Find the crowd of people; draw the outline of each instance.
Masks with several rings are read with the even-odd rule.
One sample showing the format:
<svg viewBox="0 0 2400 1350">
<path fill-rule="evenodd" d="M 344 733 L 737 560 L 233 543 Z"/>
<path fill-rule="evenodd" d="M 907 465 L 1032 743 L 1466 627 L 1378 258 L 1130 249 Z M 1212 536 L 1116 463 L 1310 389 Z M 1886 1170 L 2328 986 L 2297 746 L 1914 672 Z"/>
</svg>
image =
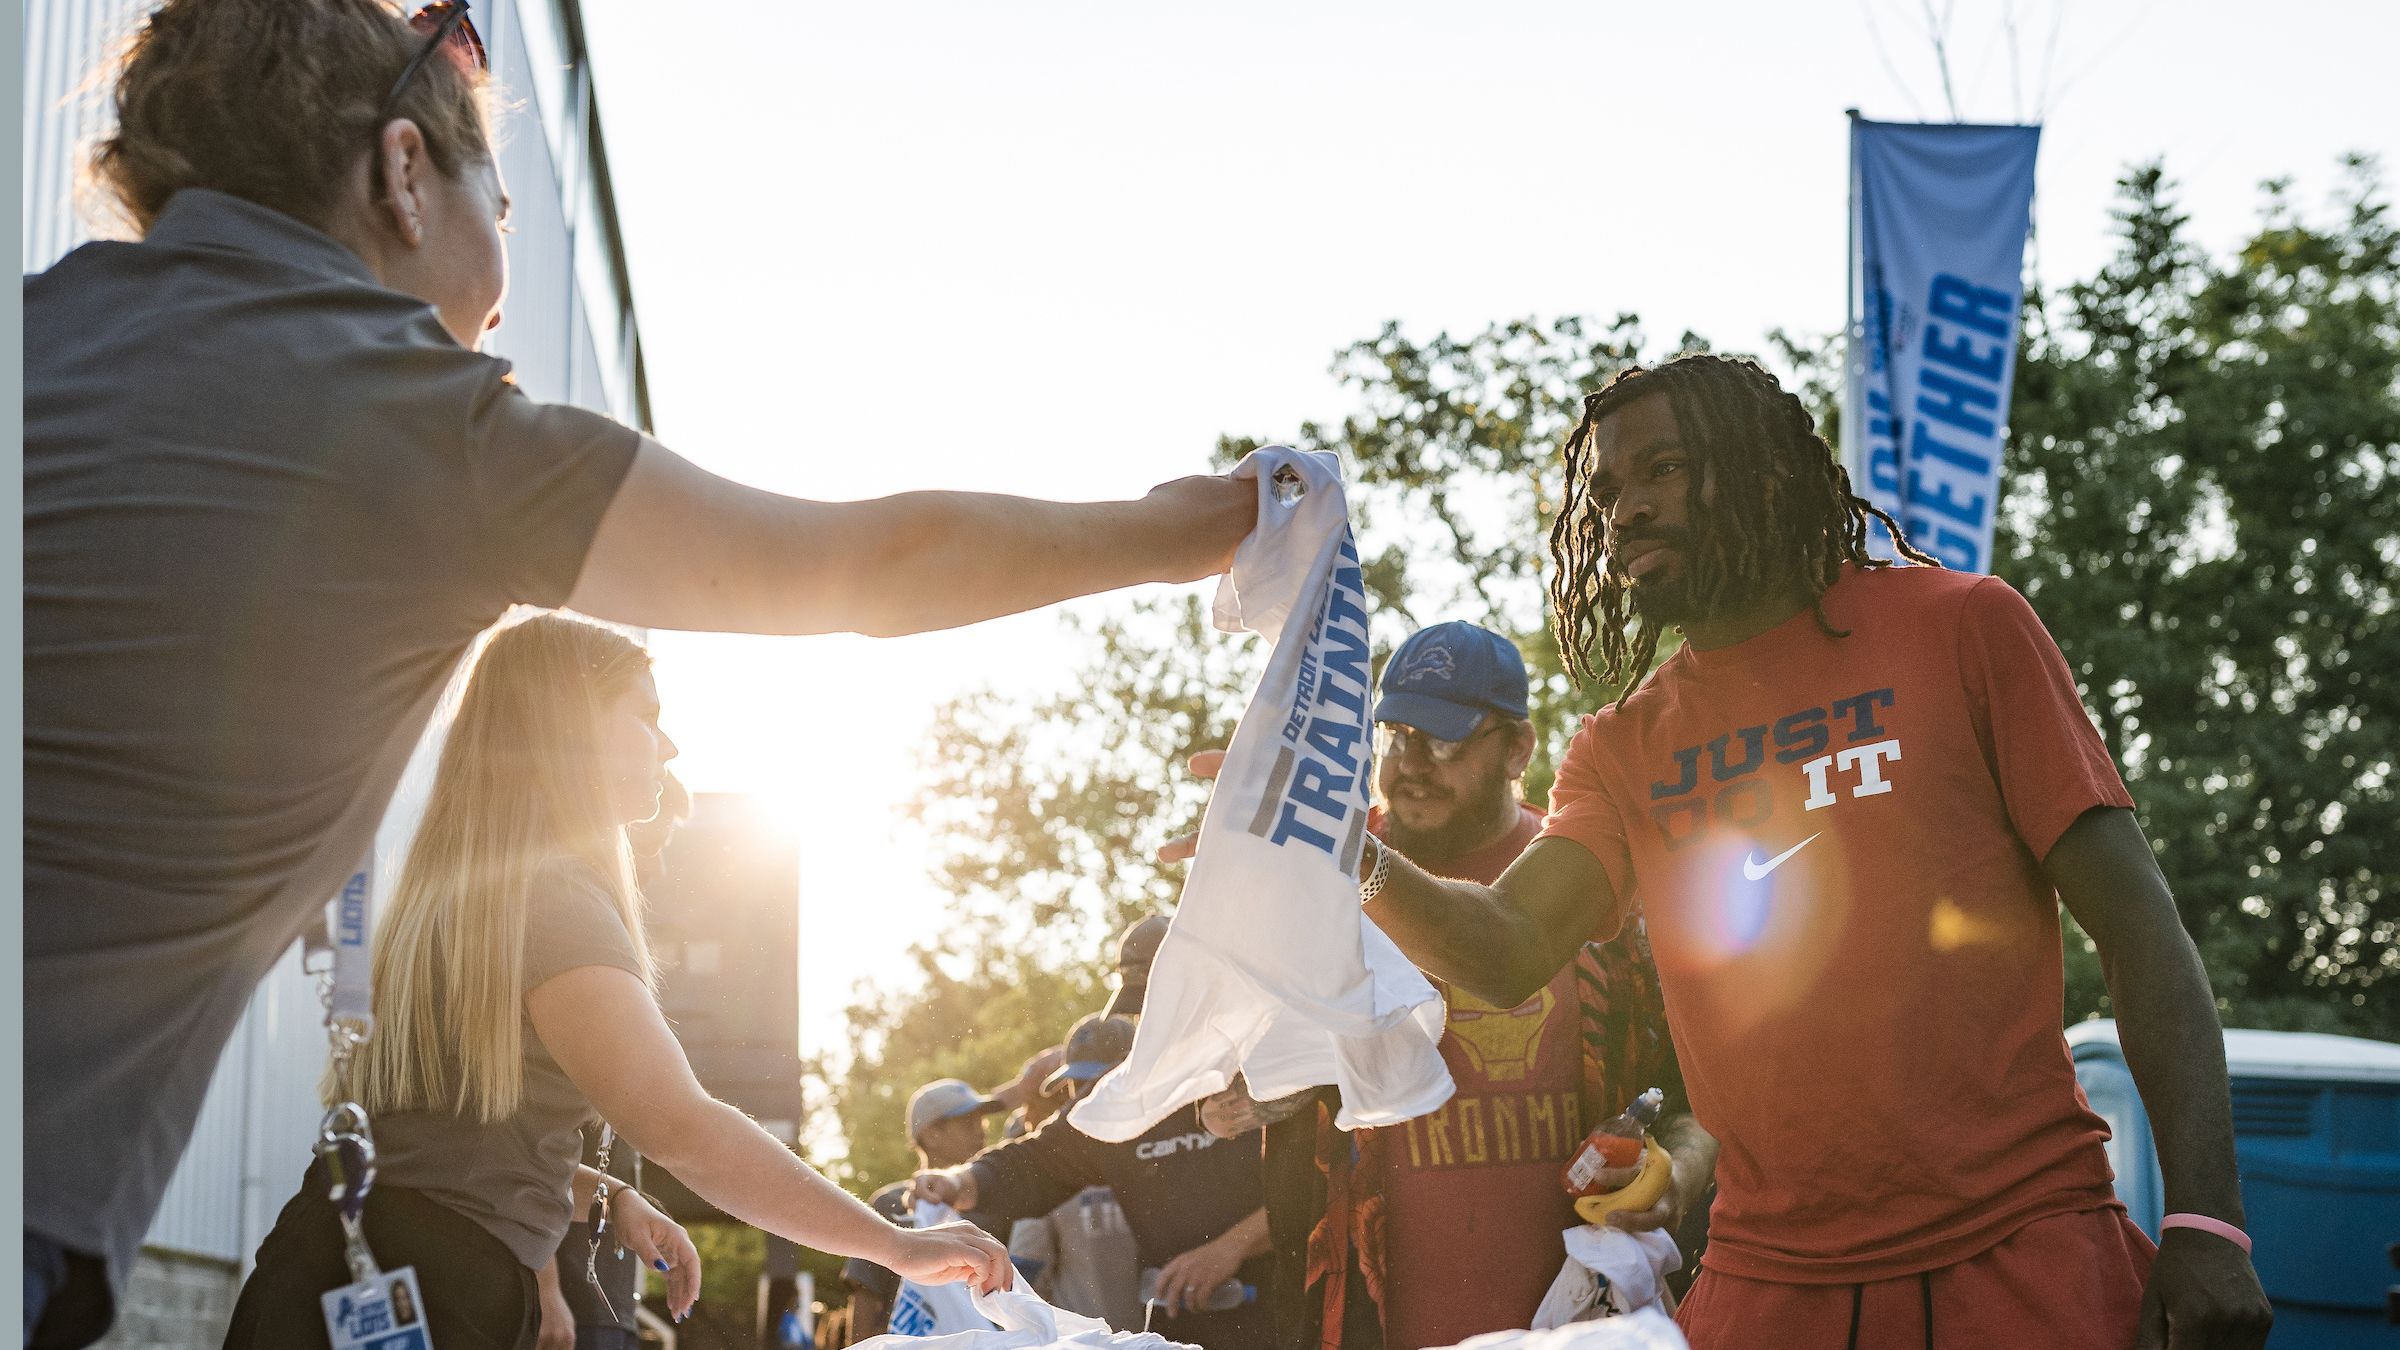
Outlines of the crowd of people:
<svg viewBox="0 0 2400 1350">
<path fill-rule="evenodd" d="M 927 1084 L 907 1113 L 919 1171 L 868 1206 L 699 1085 L 654 1000 L 635 834 L 661 818 L 672 759 L 645 650 L 616 627 L 893 635 L 970 623 L 1120 586 L 1221 574 L 1256 520 L 1257 484 L 1196 475 L 1129 502 L 1077 504 L 938 492 L 828 505 L 721 481 L 605 415 L 530 400 L 479 344 L 501 315 L 508 195 L 495 167 L 484 51 L 461 0 L 404 14 L 379 0 L 166 0 L 127 45 L 92 178 L 138 238 L 85 246 L 25 283 L 25 1345 L 81 1347 L 103 1334 L 234 1022 L 256 982 L 352 875 L 454 673 L 460 689 L 423 818 L 372 933 L 372 1033 L 333 1057 L 328 1134 L 242 1287 L 229 1346 L 329 1345 L 329 1290 L 410 1314 L 444 1347 L 559 1344 L 570 1287 L 620 1314 L 599 1269 L 622 1246 L 688 1311 L 700 1274 L 690 1237 L 621 1172 L 636 1149 L 734 1217 L 857 1261 L 853 1333 L 902 1324 L 909 1285 L 1010 1286 L 1022 1266 L 1061 1303 L 1209 1347 L 1424 1347 L 1527 1323 L 1575 1219 L 1555 1175 L 1587 1127 L 1655 1086 L 1672 1185 L 1616 1226 L 1673 1234 L 1698 1267 L 1678 1316 L 1695 1347 L 2257 1347 L 2269 1320 L 2242 1231 L 2221 1040 L 2203 969 L 2066 664 L 2026 602 L 2000 580 L 1943 571 L 1858 496 L 1801 402 L 1754 363 L 1701 354 L 1622 373 L 1585 399 L 1550 540 L 1553 632 L 1569 672 L 1604 689 L 1538 807 L 1519 788 L 1536 749 L 1522 653 L 1487 629 L 1436 624 L 1396 651 L 1377 690 L 1376 820 L 1358 866 L 1364 912 L 1444 988 L 1454 1100 L 1422 1120 L 1347 1134 L 1323 1091 L 1262 1103 L 1236 1087 L 1121 1145 L 1091 1140 L 1059 1112 L 1127 1053 L 1157 921 L 1126 934 L 1124 987 L 1004 1093 Z M 2061 1037 L 2060 903 L 2097 945 L 2155 1134 L 2169 1212 L 2156 1246 L 2127 1220 Z M 1006 1108 L 1022 1127 L 986 1148 L 988 1118 Z M 1868 553 L 1880 524 L 1908 565 Z"/>
<path fill-rule="evenodd" d="M 1102 1143 L 1078 1131 L 1064 1113 L 1130 1052 L 1146 968 L 1166 921 L 1153 917 L 1134 924 L 1119 941 L 1120 985 L 1108 1005 L 1077 1020 L 1062 1043 L 1033 1058 L 1018 1079 L 986 1094 L 955 1078 L 925 1084 L 908 1100 L 907 1127 L 918 1165 L 913 1175 L 877 1190 L 873 1203 L 896 1222 L 911 1223 L 919 1205 L 939 1206 L 1005 1242 L 1018 1273 L 1053 1305 L 1100 1319 L 1120 1330 L 1151 1329 L 1186 1343 L 1267 1349 L 1274 1341 L 1260 1294 L 1266 1286 L 1266 1227 L 1257 1139 L 1224 1142 L 1198 1126 L 1196 1103 L 1135 1142 Z M 842 1339 L 859 1341 L 887 1330 L 922 1334 L 929 1328 L 911 1319 L 898 1275 L 869 1261 L 851 1260 L 843 1272 L 849 1308 Z M 989 1139 L 991 1120 L 1005 1116 L 998 1142 Z"/>
</svg>

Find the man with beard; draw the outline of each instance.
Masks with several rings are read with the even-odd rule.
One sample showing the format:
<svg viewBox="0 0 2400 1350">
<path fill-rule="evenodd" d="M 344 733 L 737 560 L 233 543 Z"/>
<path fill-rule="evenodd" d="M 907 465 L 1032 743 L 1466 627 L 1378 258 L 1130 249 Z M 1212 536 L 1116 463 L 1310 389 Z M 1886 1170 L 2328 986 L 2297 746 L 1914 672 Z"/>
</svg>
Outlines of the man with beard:
<svg viewBox="0 0 2400 1350">
<path fill-rule="evenodd" d="M 1542 835 L 1490 886 L 1443 879 L 1387 848 L 1361 859 L 1367 913 L 1423 967 L 1497 1005 L 1515 1006 L 1638 906 L 1646 918 L 1694 1112 L 1723 1147 L 1705 1267 L 1680 1316 L 1695 1348 L 1986 1345 L 2155 1350 L 2261 1346 L 2272 1317 L 2246 1252 L 2220 1032 L 2205 972 L 2063 658 L 2023 598 L 1999 579 L 1948 572 L 1903 542 L 1908 568 L 1867 555 L 1869 518 L 1902 532 L 1857 495 L 1801 403 L 1755 363 L 1702 354 L 1625 372 L 1590 397 L 1566 449 L 1566 493 L 1552 533 L 1554 621 L 1569 672 L 1616 686 L 1619 698 L 1587 720 L 1563 761 Z M 2169 1213 L 2155 1250 L 2114 1200 L 2103 1125 L 2081 1098 L 2061 1032 L 2060 900 L 2096 944 L 2157 1142 Z M 1666 627 L 1681 628 L 1683 647 L 1642 680 Z"/>
<path fill-rule="evenodd" d="M 1260 1107 L 1238 1086 L 1203 1111 L 1212 1130 L 1230 1136 L 1272 1117 L 1267 1146 L 1269 1224 L 1278 1256 L 1278 1316 L 1287 1346 L 1415 1350 L 1527 1325 L 1565 1258 L 1562 1232 L 1579 1222 L 1559 1178 L 1585 1132 L 1650 1086 L 1678 1087 L 1650 959 L 1637 927 L 1616 942 L 1591 944 L 1529 996 L 1503 1005 L 1445 986 L 1449 1022 L 1439 1049 L 1459 1090 L 1438 1112 L 1399 1126 L 1346 1133 L 1335 1128 L 1331 1090 Z M 1522 799 L 1522 779 L 1536 749 L 1525 664 L 1514 645 L 1494 631 L 1452 621 L 1412 634 L 1383 667 L 1376 707 L 1376 805 L 1368 829 L 1431 875 L 1489 883 L 1537 837 L 1544 817 Z M 1714 1147 L 1676 1104 L 1659 1132 L 1677 1158 L 1677 1188 L 1651 1212 L 1622 1216 L 1622 1225 L 1637 1230 L 1669 1226 L 1706 1191 Z"/>
</svg>

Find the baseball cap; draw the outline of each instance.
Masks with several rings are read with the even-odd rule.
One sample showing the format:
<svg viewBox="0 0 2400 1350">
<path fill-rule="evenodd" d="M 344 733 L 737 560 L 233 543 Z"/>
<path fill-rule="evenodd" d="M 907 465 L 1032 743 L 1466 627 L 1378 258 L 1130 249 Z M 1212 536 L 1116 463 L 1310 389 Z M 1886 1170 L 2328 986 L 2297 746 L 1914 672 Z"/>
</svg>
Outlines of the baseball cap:
<svg viewBox="0 0 2400 1350">
<path fill-rule="evenodd" d="M 1043 1082 L 1042 1089 L 1045 1094 L 1055 1092 L 1071 1082 L 1090 1082 L 1107 1073 L 1129 1054 L 1134 1036 L 1134 1024 L 1129 1018 L 1102 1013 L 1086 1015 L 1073 1026 L 1066 1043 L 1066 1062 Z"/>
<path fill-rule="evenodd" d="M 907 1110 L 907 1128 L 912 1146 L 927 1128 L 942 1121 L 969 1114 L 979 1115 L 1002 1108 L 1003 1103 L 982 1094 L 961 1079 L 942 1079 L 923 1085 L 910 1097 Z"/>
<path fill-rule="evenodd" d="M 1116 959 L 1118 987 L 1102 1011 L 1102 1016 L 1127 1017 L 1140 1014 L 1143 1005 L 1149 973 L 1159 947 L 1169 928 L 1169 921 L 1164 917 L 1153 915 L 1136 921 L 1120 934 Z"/>
<path fill-rule="evenodd" d="M 1515 645 L 1501 635 L 1473 624 L 1453 620 L 1418 631 L 1403 642 L 1384 667 L 1371 720 L 1409 726 L 1437 739 L 1456 742 L 1468 738 L 1492 711 L 1516 720 L 1528 717 L 1529 684 L 1524 662 Z"/>
</svg>

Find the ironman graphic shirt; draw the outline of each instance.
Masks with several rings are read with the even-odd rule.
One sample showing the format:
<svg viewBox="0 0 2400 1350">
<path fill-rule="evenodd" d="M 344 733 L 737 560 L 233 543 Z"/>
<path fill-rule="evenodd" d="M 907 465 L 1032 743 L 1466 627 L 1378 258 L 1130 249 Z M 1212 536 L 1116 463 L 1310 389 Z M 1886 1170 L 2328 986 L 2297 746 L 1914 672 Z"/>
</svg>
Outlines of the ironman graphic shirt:
<svg viewBox="0 0 2400 1350">
<path fill-rule="evenodd" d="M 1454 987 L 1440 984 L 1449 1013 L 1441 1051 L 1458 1091 L 1452 1099 L 1427 1116 L 1359 1135 L 1363 1154 L 1382 1163 L 1376 1175 L 1353 1175 L 1347 1189 L 1351 1210 L 1370 1210 L 1379 1191 L 1384 1211 L 1381 1244 L 1363 1240 L 1361 1253 L 1371 1267 L 1379 1244 L 1385 1261 L 1365 1282 L 1381 1292 L 1388 1350 L 1453 1345 L 1478 1335 L 1528 1326 L 1566 1256 L 1562 1233 L 1580 1222 L 1561 1183 L 1561 1171 L 1591 1123 L 1613 1116 L 1647 1086 L 1675 1086 L 1672 1056 L 1657 1003 L 1656 977 L 1637 927 L 1629 923 L 1613 942 L 1592 944 L 1525 1003 L 1504 1009 Z M 1520 827 L 1492 846 L 1461 857 L 1413 860 L 1435 875 L 1490 884 L 1537 837 L 1542 817 L 1527 806 Z"/>
<path fill-rule="evenodd" d="M 1810 611 L 1733 648 L 1676 652 L 1635 694 L 1589 718 L 1562 763 L 1544 833 L 1587 847 L 1610 875 L 1619 914 L 1643 911 L 1695 1115 L 1723 1144 L 1707 1263 L 1733 1276 L 1804 1283 L 1874 1281 L 1963 1261 L 2038 1217 L 2113 1204 L 2103 1125 L 2084 1104 L 2062 1036 L 2061 933 L 2055 894 L 2038 864 L 2070 824 L 2090 809 L 2132 805 L 2057 649 L 2023 598 L 2001 580 L 1924 567 L 1849 570 L 1823 597 L 1824 624 Z"/>
</svg>

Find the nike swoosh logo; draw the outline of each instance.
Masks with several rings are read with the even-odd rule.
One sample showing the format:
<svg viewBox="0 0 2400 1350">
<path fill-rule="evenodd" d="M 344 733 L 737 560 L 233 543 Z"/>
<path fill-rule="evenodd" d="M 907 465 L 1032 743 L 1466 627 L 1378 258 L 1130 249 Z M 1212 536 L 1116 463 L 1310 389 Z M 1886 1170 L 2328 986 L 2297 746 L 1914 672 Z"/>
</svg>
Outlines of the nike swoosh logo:
<svg viewBox="0 0 2400 1350">
<path fill-rule="evenodd" d="M 1820 836 L 1821 832 L 1811 835 L 1773 858 L 1762 863 L 1758 861 L 1756 851 L 1744 859 L 1743 868 L 1745 879 L 1754 882 L 1765 878 L 1780 866 Z"/>
</svg>

